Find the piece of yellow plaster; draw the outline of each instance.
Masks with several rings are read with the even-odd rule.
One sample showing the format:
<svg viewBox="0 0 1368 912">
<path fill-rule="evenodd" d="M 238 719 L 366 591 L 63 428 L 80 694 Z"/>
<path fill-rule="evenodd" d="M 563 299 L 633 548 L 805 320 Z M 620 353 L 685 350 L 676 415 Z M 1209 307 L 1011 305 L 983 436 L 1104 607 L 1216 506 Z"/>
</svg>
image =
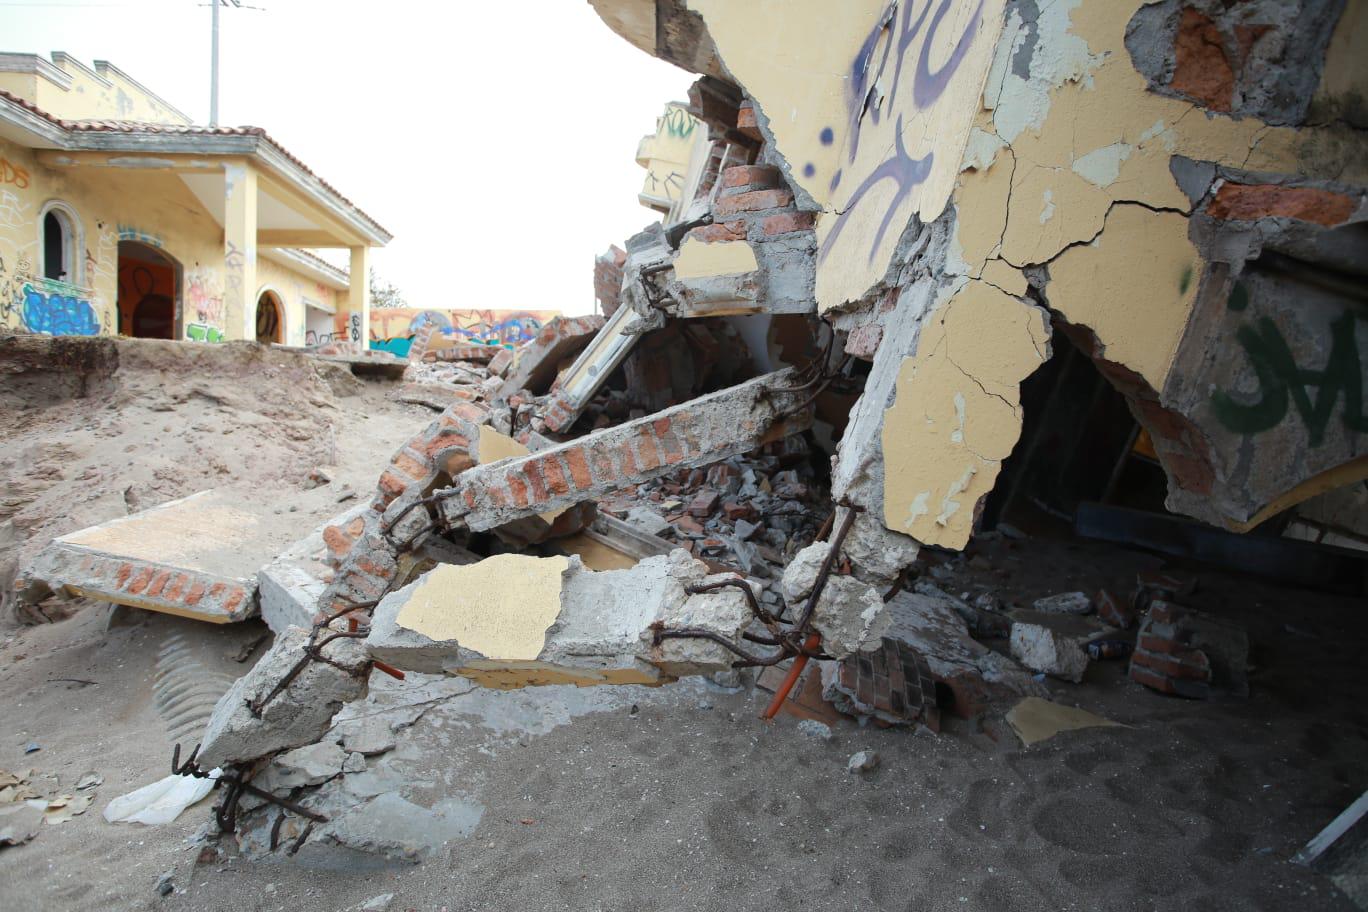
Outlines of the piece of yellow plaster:
<svg viewBox="0 0 1368 912">
<path fill-rule="evenodd" d="M 675 276 L 680 279 L 704 278 L 716 276 L 744 274 L 758 269 L 758 264 L 753 250 L 747 242 L 742 240 L 705 243 L 693 237 L 685 237 L 674 264 Z"/>
<path fill-rule="evenodd" d="M 1019 382 L 1048 358 L 1050 334 L 1044 311 L 1014 298 L 985 282 L 969 281 L 933 313 L 922 329 L 916 354 L 904 360 L 899 373 L 894 404 L 886 411 L 881 443 L 885 461 L 884 524 L 928 544 L 961 549 L 971 536 L 975 504 L 991 490 L 1003 460 L 1010 453 L 1020 433 Z"/>
<path fill-rule="evenodd" d="M 397 614 L 396 624 L 434 640 L 452 640 L 492 660 L 529 661 L 536 659 L 544 648 L 546 632 L 560 614 L 562 578 L 571 563 L 565 556 L 539 557 L 503 553 L 469 565 L 440 564 L 421 579 Z"/>
</svg>

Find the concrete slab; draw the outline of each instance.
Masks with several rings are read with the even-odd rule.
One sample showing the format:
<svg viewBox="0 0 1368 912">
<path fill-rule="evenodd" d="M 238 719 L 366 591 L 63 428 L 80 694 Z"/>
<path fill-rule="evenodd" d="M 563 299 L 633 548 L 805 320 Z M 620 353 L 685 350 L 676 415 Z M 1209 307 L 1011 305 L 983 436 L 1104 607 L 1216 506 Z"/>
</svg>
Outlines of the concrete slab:
<svg viewBox="0 0 1368 912">
<path fill-rule="evenodd" d="M 308 530 L 298 513 L 277 513 L 271 505 L 253 503 L 239 491 L 220 489 L 203 492 L 54 539 L 22 574 L 15 588 L 26 601 L 37 601 L 52 593 L 85 597 L 217 623 L 240 621 L 257 614 L 258 569 L 275 558 L 279 550 Z"/>
</svg>

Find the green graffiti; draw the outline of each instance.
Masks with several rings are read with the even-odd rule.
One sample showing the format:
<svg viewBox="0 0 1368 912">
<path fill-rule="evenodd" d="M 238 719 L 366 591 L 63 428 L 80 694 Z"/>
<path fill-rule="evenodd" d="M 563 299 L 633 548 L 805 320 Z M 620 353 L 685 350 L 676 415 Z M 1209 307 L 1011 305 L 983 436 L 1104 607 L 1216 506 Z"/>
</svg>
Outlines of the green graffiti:
<svg viewBox="0 0 1368 912">
<path fill-rule="evenodd" d="M 221 342 L 225 339 L 223 331 L 216 327 L 200 323 L 191 323 L 186 326 L 186 334 L 192 341 L 216 343 Z"/>
<path fill-rule="evenodd" d="M 694 130 L 697 122 L 689 113 L 679 108 L 670 107 L 662 119 L 668 135 L 677 138 L 688 138 Z"/>
<path fill-rule="evenodd" d="M 1310 446 L 1317 447 L 1323 443 L 1326 430 L 1342 394 L 1344 399 L 1343 422 L 1353 432 L 1368 432 L 1368 420 L 1363 411 L 1363 377 L 1355 333 L 1357 315 L 1347 310 L 1330 324 L 1331 350 L 1324 368 L 1319 370 L 1299 368 L 1282 332 L 1267 316 L 1240 327 L 1235 334 L 1258 380 L 1261 399 L 1251 404 L 1238 403 L 1226 391 L 1216 390 L 1210 399 L 1217 418 L 1228 430 L 1254 435 L 1277 426 L 1287 414 L 1289 402 L 1294 405 L 1307 429 Z M 1315 388 L 1315 398 L 1307 391 Z"/>
</svg>

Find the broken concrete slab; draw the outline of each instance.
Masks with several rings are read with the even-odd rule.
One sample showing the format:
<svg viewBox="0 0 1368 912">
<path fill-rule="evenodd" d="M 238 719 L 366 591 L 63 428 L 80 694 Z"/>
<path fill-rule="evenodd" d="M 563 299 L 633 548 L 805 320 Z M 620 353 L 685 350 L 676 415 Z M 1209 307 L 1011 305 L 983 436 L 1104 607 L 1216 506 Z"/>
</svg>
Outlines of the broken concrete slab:
<svg viewBox="0 0 1368 912">
<path fill-rule="evenodd" d="M 940 715 L 934 680 L 923 657 L 911 645 L 886 636 L 878 649 L 852 656 L 838 665 L 825 694 L 834 706 L 843 713 L 859 717 L 871 717 L 890 725 L 905 725 L 920 721 L 933 731 L 940 731 Z"/>
<path fill-rule="evenodd" d="M 258 599 L 261 618 L 278 635 L 291 626 L 310 627 L 326 586 L 324 576 L 330 574 L 328 545 L 324 539 L 324 531 L 331 526 L 346 527 L 369 510 L 368 504 L 361 504 L 322 525 L 280 554 L 257 573 Z"/>
<path fill-rule="evenodd" d="M 26 569 L 16 587 L 22 598 L 36 602 L 53 592 L 90 598 L 218 623 L 239 621 L 256 614 L 257 570 L 274 557 L 282 534 L 293 539 L 298 522 L 285 519 L 265 509 L 245 509 L 241 493 L 222 489 L 203 492 L 54 539 Z"/>
<path fill-rule="evenodd" d="M 1033 604 L 1034 610 L 1041 612 L 1074 615 L 1085 615 L 1091 613 L 1093 607 L 1091 599 L 1085 592 L 1075 591 L 1052 595 L 1035 600 Z"/>
<path fill-rule="evenodd" d="M 507 371 L 497 397 L 505 399 L 523 389 L 539 395 L 548 391 L 563 361 L 575 355 L 588 346 L 605 324 L 604 317 L 594 315 L 574 318 L 558 317 L 543 326 L 535 338 L 519 347 L 515 352 L 513 364 Z"/>
<path fill-rule="evenodd" d="M 440 566 L 417 582 L 387 596 L 376 609 L 366 647 L 374 658 L 406 670 L 463 675 L 485 686 L 500 689 L 551 684 L 656 684 L 679 674 L 704 674 L 728 668 L 733 657 L 721 645 L 705 640 L 666 640 L 659 648 L 651 645 L 653 625 L 703 627 L 739 644 L 741 632 L 752 618 L 741 594 L 733 590 L 689 596 L 683 587 L 707 579 L 707 567 L 678 549 L 667 556 L 650 557 L 628 570 L 590 571 L 575 557 L 536 557 L 512 554 L 498 555 L 466 567 Z"/>
<path fill-rule="evenodd" d="M 502 526 L 519 519 L 602 497 L 610 492 L 682 469 L 707 465 L 810 427 L 812 409 L 792 370 L 786 369 L 698 398 L 687 403 L 522 457 L 478 465 L 462 474 L 439 506 L 446 522 L 478 532 Z"/>
<path fill-rule="evenodd" d="M 328 727 L 334 716 L 343 705 L 367 694 L 369 658 L 360 639 L 341 638 L 322 647 L 322 654 L 337 665 L 310 660 L 292 682 L 254 714 L 253 707 L 270 693 L 303 656 L 310 631 L 288 627 L 249 672 L 234 683 L 217 704 L 203 736 L 198 761 L 203 768 L 221 767 L 255 760 L 316 742 Z"/>
</svg>

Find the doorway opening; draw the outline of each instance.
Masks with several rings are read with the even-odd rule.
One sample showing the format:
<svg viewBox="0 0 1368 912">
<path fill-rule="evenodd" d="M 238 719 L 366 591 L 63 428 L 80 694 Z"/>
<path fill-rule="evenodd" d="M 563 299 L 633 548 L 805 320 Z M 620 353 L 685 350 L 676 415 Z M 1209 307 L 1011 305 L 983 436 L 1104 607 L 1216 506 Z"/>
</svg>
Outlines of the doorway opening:
<svg viewBox="0 0 1368 912">
<path fill-rule="evenodd" d="M 180 336 L 178 297 L 180 266 L 178 262 L 156 247 L 135 241 L 120 241 L 118 245 L 118 292 L 117 305 L 120 334 L 141 338 L 175 339 Z"/>
<path fill-rule="evenodd" d="M 271 291 L 266 291 L 261 294 L 258 300 L 256 311 L 256 341 L 267 343 L 283 343 L 283 309 L 278 295 Z"/>
</svg>

